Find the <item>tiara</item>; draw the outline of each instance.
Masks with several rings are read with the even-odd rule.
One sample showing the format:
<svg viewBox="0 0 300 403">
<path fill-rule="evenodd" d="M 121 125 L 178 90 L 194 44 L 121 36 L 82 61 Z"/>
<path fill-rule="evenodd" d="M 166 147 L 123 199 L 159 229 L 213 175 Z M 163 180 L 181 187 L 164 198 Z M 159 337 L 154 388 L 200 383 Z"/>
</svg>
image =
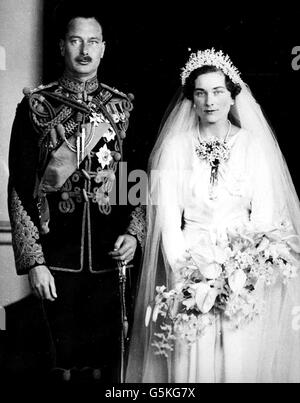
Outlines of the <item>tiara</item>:
<svg viewBox="0 0 300 403">
<path fill-rule="evenodd" d="M 192 71 L 205 65 L 209 65 L 214 66 L 219 69 L 225 74 L 235 83 L 241 83 L 242 81 L 238 70 L 232 63 L 228 55 L 224 55 L 222 51 L 216 52 L 214 48 L 203 50 L 191 54 L 189 59 L 184 68 L 182 68 L 181 79 L 182 85 L 184 85 L 188 77 Z"/>
</svg>

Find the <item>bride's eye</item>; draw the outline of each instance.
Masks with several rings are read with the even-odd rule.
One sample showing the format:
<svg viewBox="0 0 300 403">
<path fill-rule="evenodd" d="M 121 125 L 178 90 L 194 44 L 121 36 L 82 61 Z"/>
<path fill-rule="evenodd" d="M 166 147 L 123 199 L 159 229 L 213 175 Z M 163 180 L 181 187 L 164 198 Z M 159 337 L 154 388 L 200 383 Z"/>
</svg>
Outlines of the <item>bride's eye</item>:
<svg viewBox="0 0 300 403">
<path fill-rule="evenodd" d="M 197 97 L 203 97 L 205 95 L 204 91 L 195 91 L 194 95 Z"/>
</svg>

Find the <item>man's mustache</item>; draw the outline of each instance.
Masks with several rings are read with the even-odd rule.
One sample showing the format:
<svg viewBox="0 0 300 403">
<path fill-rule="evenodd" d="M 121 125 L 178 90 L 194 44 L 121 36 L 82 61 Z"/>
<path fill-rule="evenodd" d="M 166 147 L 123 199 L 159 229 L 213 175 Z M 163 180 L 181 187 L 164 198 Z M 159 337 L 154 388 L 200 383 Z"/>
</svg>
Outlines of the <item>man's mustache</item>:
<svg viewBox="0 0 300 403">
<path fill-rule="evenodd" d="M 92 58 L 91 57 L 87 55 L 88 56 L 76 57 L 75 60 L 77 62 L 92 62 Z"/>
</svg>

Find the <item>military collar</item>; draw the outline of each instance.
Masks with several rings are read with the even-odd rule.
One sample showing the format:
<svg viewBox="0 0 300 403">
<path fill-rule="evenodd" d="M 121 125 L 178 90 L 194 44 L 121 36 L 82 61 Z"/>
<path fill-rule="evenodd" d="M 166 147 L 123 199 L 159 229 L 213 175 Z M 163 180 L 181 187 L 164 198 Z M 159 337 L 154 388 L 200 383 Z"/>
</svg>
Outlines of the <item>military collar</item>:
<svg viewBox="0 0 300 403">
<path fill-rule="evenodd" d="M 59 84 L 64 88 L 69 91 L 76 94 L 82 93 L 82 92 L 86 91 L 87 95 L 93 92 L 98 88 L 99 84 L 98 80 L 96 76 L 85 82 L 83 82 L 74 78 L 71 78 L 65 74 L 59 79 Z"/>
</svg>

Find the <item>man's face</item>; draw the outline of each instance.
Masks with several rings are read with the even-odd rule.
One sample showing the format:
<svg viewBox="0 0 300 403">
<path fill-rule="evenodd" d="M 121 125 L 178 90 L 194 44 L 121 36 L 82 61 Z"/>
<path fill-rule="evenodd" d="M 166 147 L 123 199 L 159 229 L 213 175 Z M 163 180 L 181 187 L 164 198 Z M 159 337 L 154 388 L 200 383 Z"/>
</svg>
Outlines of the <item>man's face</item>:
<svg viewBox="0 0 300 403">
<path fill-rule="evenodd" d="M 60 45 L 61 53 L 64 58 L 65 64 L 65 69 L 67 73 L 76 78 L 87 80 L 95 76 L 102 57 L 105 50 L 105 41 L 103 43 L 102 28 L 95 18 L 88 18 L 76 17 L 70 21 L 65 39 L 60 41 Z"/>
</svg>

